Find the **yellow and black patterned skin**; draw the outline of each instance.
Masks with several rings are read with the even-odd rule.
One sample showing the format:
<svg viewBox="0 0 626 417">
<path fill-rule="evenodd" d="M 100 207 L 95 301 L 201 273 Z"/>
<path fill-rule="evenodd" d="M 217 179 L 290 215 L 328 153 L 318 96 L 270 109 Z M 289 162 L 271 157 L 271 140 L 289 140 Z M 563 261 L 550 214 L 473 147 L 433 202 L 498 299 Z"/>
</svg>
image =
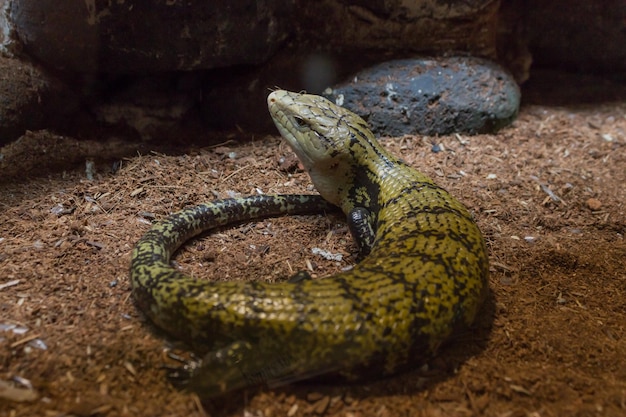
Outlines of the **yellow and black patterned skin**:
<svg viewBox="0 0 626 417">
<path fill-rule="evenodd" d="M 208 351 L 200 367 L 192 372 L 189 387 L 204 397 L 216 396 L 229 391 L 265 383 L 271 385 L 332 373 L 354 376 L 361 374 L 390 374 L 423 361 L 457 330 L 472 323 L 485 297 L 488 283 L 488 260 L 483 237 L 466 208 L 429 178 L 408 166 L 382 148 L 361 118 L 321 97 L 278 90 L 268 96 L 268 107 L 277 128 L 296 153 L 322 197 L 301 195 L 263 196 L 222 200 L 186 209 L 154 225 L 137 244 L 132 255 L 131 276 L 134 299 L 149 318 L 168 332 Z M 351 270 L 320 279 L 307 278 L 272 284 L 257 282 L 209 282 L 188 277 L 169 265 L 170 256 L 186 240 L 202 232 L 219 226 L 273 215 L 314 213 L 330 209 L 330 204 L 339 206 L 347 216 L 350 228 L 361 249 L 361 260 Z"/>
</svg>

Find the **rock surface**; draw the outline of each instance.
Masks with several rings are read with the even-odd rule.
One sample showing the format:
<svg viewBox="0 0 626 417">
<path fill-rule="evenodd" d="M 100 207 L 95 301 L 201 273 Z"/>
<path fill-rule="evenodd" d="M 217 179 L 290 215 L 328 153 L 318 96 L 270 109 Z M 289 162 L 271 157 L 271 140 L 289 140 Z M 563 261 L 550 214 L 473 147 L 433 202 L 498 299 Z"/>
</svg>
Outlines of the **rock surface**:
<svg viewBox="0 0 626 417">
<path fill-rule="evenodd" d="M 156 0 L 148 4 L 130 1 L 105 2 L 60 0 L 0 0 L 0 50 L 4 57 L 18 57 L 22 60 L 3 63 L 4 73 L 0 78 L 0 143 L 17 138 L 25 129 L 56 128 L 61 116 L 79 99 L 81 113 L 70 114 L 77 123 L 92 118 L 90 126 L 72 126 L 64 133 L 76 136 L 78 129 L 91 133 L 94 128 L 106 132 L 113 124 L 116 131 L 151 140 L 177 135 L 192 139 L 205 130 L 241 128 L 257 132 L 274 130 L 265 110 L 265 98 L 269 89 L 274 87 L 318 93 L 362 69 L 384 61 L 422 56 L 446 56 L 451 53 L 490 58 L 504 65 L 520 83 L 528 79 L 531 62 L 552 68 L 558 67 L 604 74 L 626 70 L 626 11 L 621 0 L 556 2 L 481 0 L 454 2 L 439 0 L 361 0 L 348 2 L 344 0 L 294 0 L 187 2 L 180 0 Z M 436 100 L 439 113 L 411 111 L 410 104 L 388 104 L 395 123 L 377 122 L 382 132 L 447 132 L 447 123 L 465 123 L 467 131 L 488 131 L 507 119 L 506 105 L 464 112 L 462 106 L 443 114 L 446 94 L 439 98 L 423 97 L 423 101 Z M 425 131 L 409 119 L 420 116 L 428 124 L 428 117 L 437 117 L 437 126 Z M 515 103 L 514 92 L 496 99 L 504 103 Z M 485 97 L 486 90 L 478 88 L 476 97 Z M 494 90 L 506 93 L 505 83 Z M 382 130 L 383 124 L 393 127 L 390 131 Z M 410 91 L 403 97 L 414 97 Z"/>
<path fill-rule="evenodd" d="M 216 0 L 208 2 L 190 2 L 178 0 L 156 0 L 148 2 L 113 2 L 41 0 L 14 0 L 11 6 L 10 15 L 20 39 L 28 53 L 55 69 L 79 72 L 103 72 L 118 73 L 186 70 L 256 64 L 266 61 L 286 37 L 293 2 L 286 0 L 260 2 L 252 0 Z"/>
<path fill-rule="evenodd" d="M 78 99 L 63 83 L 38 67 L 27 62 L 0 56 L 0 145 L 9 141 L 23 134 L 25 130 L 41 129 L 47 126 L 56 127 L 67 121 L 67 117 L 78 109 Z"/>
<path fill-rule="evenodd" d="M 289 39 L 292 48 L 332 50 L 337 48 L 374 54 L 380 61 L 385 54 L 423 51 L 442 52 L 452 49 L 483 56 L 495 56 L 495 27 L 499 0 L 489 0 L 453 3 L 425 0 L 409 2 L 394 0 L 346 2 L 339 0 L 321 0 L 313 2 L 306 0 L 269 0 L 261 2 L 253 0 L 194 2 L 178 0 L 157 0 L 149 2 L 79 2 L 71 0 L 13 0 L 9 14 L 26 52 L 52 67 L 70 71 L 123 73 L 145 71 L 165 71 L 222 68 L 234 65 L 257 65 L 265 62 Z"/>
<path fill-rule="evenodd" d="M 622 0 L 605 0 L 599 1 L 577 0 L 555 0 L 549 1 L 535 0 L 523 1 L 523 5 L 519 4 L 521 0 L 515 0 L 520 9 L 525 11 L 529 46 L 532 51 L 537 66 L 585 72 L 606 73 L 626 73 L 626 2 Z"/>
<path fill-rule="evenodd" d="M 440 135 L 458 132 L 473 134 L 493 132 L 511 122 L 517 114 L 520 102 L 520 91 L 514 80 L 504 69 L 493 63 L 482 59 L 462 57 L 451 58 L 400 60 L 386 62 L 360 72 L 347 83 L 340 85 L 325 93 L 328 98 L 362 116 L 377 134 L 388 136 L 398 136 L 407 134 Z"/>
</svg>

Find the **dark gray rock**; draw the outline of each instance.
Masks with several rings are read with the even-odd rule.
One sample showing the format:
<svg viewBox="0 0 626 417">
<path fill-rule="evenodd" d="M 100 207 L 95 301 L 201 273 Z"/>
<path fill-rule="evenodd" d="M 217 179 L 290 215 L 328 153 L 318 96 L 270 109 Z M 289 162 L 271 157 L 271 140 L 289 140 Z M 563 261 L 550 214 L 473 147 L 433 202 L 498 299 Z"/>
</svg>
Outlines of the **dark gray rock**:
<svg viewBox="0 0 626 417">
<path fill-rule="evenodd" d="M 520 91 L 513 78 L 503 69 L 496 64 L 483 59 L 464 57 L 433 59 L 413 59 L 389 61 L 360 72 L 347 83 L 340 85 L 325 93 L 326 97 L 362 116 L 378 135 L 397 136 L 407 134 L 440 135 L 458 132 L 473 134 L 494 132 L 510 123 L 516 117 L 520 102 Z"/>
<path fill-rule="evenodd" d="M 26 52 L 47 65 L 57 69 L 79 72 L 101 72 L 118 73 L 186 70 L 257 64 L 264 62 L 272 55 L 288 34 L 293 2 L 286 0 L 259 1 L 253 0 L 218 0 L 203 2 L 160 0 L 141 2 L 112 1 L 34 0 L 16 0 L 11 3 L 10 17 Z"/>
<path fill-rule="evenodd" d="M 522 11 L 526 25 L 525 29 L 533 55 L 533 62 L 536 67 L 565 69 L 569 71 L 576 71 L 592 73 L 618 74 L 626 72 L 626 2 L 619 0 L 590 1 L 586 0 L 553 0 L 549 1 L 535 0 L 514 0 L 513 6 Z"/>
<path fill-rule="evenodd" d="M 471 55 L 495 57 L 495 33 L 499 0 L 474 0 L 467 2 L 432 1 L 366 0 L 351 3 L 344 0 L 236 0 L 191 1 L 177 0 L 122 1 L 30 0 L 0 0 L 0 6 L 7 1 L 9 18 L 27 54 L 36 58 L 47 67 L 76 72 L 106 72 L 110 74 L 223 68 L 235 65 L 259 65 L 268 61 L 282 46 L 289 45 L 307 52 L 338 50 L 363 55 L 365 50 L 377 62 L 399 54 L 428 50 L 437 55 L 454 49 Z"/>
<path fill-rule="evenodd" d="M 48 127 L 56 127 L 66 122 L 71 114 L 75 113 L 79 106 L 79 102 L 76 96 L 68 89 L 64 83 L 42 70 L 37 66 L 22 60 L 7 58 L 0 55 L 0 145 L 7 143 L 23 134 L 27 130 L 33 130 Z"/>
</svg>

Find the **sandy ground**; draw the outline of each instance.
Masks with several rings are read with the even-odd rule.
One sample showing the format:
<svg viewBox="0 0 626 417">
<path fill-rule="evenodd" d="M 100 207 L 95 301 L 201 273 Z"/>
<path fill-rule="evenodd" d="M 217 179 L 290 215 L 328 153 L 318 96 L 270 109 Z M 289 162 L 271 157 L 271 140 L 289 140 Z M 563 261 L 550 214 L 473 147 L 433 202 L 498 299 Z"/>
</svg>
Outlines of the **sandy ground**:
<svg viewBox="0 0 626 417">
<path fill-rule="evenodd" d="M 390 150 L 435 179 L 470 208 L 486 238 L 491 260 L 490 297 L 473 331 L 462 335 L 421 368 L 390 378 L 347 385 L 301 384 L 249 392 L 203 405 L 196 396 L 179 391 L 169 383 L 163 365 L 177 366 L 167 352 L 186 355 L 186 349 L 163 335 L 146 322 L 131 300 L 128 272 L 130 250 L 152 221 L 187 206 L 216 198 L 259 193 L 313 192 L 306 174 L 289 162 L 293 154 L 277 137 L 220 137 L 216 146 L 132 152 L 133 145 L 80 141 L 34 131 L 2 150 L 0 186 L 0 398 L 0 416 L 302 416 L 306 415 L 358 417 L 371 416 L 626 416 L 626 202 L 626 101 L 558 103 L 530 93 L 517 122 L 495 135 L 387 138 L 384 143 Z M 178 266 L 191 274 L 216 280 L 252 279 L 276 281 L 310 265 L 315 276 L 325 276 L 354 262 L 355 247 L 340 216 L 322 215 L 270 219 L 238 226 L 189 242 L 176 256 Z M 327 261 L 311 253 L 313 246 L 344 255 L 341 262 Z M 86 177 L 85 162 L 90 156 L 96 165 L 93 180 Z M 443 152 L 432 153 L 432 144 L 442 144 Z"/>
</svg>

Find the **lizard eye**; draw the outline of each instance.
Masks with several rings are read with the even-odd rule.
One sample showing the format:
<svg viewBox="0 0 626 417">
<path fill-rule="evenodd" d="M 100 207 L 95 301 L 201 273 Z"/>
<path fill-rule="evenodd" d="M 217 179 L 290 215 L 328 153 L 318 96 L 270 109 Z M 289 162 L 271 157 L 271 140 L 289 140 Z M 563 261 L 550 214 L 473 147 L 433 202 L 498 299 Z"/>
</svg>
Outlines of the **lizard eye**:
<svg viewBox="0 0 626 417">
<path fill-rule="evenodd" d="M 303 118 L 299 116 L 294 116 L 294 121 L 297 126 L 297 127 L 302 128 L 306 126 L 307 124 Z"/>
</svg>

